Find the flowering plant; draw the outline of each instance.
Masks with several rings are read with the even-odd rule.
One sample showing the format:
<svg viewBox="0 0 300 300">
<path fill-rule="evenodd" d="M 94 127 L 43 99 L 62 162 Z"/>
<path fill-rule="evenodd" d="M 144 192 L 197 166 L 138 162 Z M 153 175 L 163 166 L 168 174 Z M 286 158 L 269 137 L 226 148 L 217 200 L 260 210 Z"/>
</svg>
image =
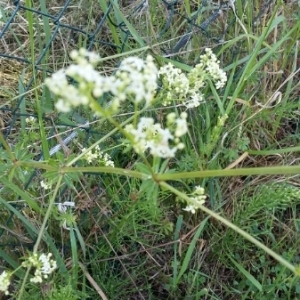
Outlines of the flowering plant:
<svg viewBox="0 0 300 300">
<path fill-rule="evenodd" d="M 127 100 L 133 102 L 136 108 L 134 122 L 120 129 L 138 154 L 142 154 L 148 149 L 153 156 L 164 158 L 170 158 L 175 156 L 176 151 L 184 148 L 184 144 L 179 139 L 188 132 L 187 121 L 188 115 L 185 111 L 178 116 L 174 112 L 167 115 L 166 128 L 162 128 L 161 124 L 155 123 L 153 118 L 141 117 L 137 123 L 137 108 L 139 104 L 144 103 L 144 107 L 148 108 L 154 102 L 159 80 L 162 80 L 163 87 L 161 96 L 163 105 L 169 104 L 173 101 L 183 103 L 188 109 L 199 106 L 203 99 L 201 90 L 205 85 L 207 80 L 215 81 L 217 89 L 223 87 L 227 80 L 226 73 L 220 69 L 217 59 L 210 49 L 206 49 L 206 53 L 200 57 L 200 63 L 187 75 L 170 63 L 158 69 L 155 65 L 153 57 L 148 55 L 145 61 L 137 57 L 128 57 L 122 61 L 116 73 L 110 76 L 103 76 L 93 68 L 102 60 L 97 54 L 91 53 L 84 49 L 73 51 L 70 55 L 76 63 L 53 74 L 51 78 L 47 78 L 45 82 L 48 87 L 59 98 L 55 105 L 58 111 L 67 112 L 80 105 L 88 105 L 98 117 L 105 117 L 112 121 L 111 116 L 119 110 L 121 103 Z M 98 104 L 97 99 L 106 93 L 112 94 L 112 99 L 105 107 Z M 98 154 L 96 148 L 94 152 L 88 151 L 84 155 L 89 164 Z M 105 165 L 114 165 L 109 159 L 104 157 Z M 69 77 L 77 82 L 77 87 L 70 83 L 68 79 Z"/>
<path fill-rule="evenodd" d="M 34 268 L 34 276 L 30 280 L 31 282 L 36 283 L 42 283 L 43 279 L 47 279 L 52 272 L 58 267 L 55 260 L 51 259 L 52 255 L 51 253 L 46 254 L 42 253 L 43 254 L 38 255 L 38 253 L 33 253 L 24 259 L 24 261 L 21 266 L 13 271 L 3 271 L 0 275 L 0 291 L 4 292 L 7 296 L 9 293 L 8 289 L 11 283 L 12 277 L 14 273 L 18 271 L 22 267 L 30 269 L 30 268 Z"/>
<path fill-rule="evenodd" d="M 187 75 L 170 63 L 158 69 L 155 65 L 153 57 L 148 55 L 145 61 L 137 57 L 128 57 L 123 60 L 115 74 L 108 76 L 101 75 L 94 67 L 102 60 L 97 54 L 91 53 L 84 49 L 73 51 L 70 55 L 76 64 L 59 71 L 44 81 L 50 90 L 59 98 L 55 105 L 58 111 L 67 112 L 81 105 L 89 106 L 95 115 L 101 118 L 106 118 L 120 129 L 137 154 L 141 155 L 147 163 L 146 152 L 155 157 L 166 159 L 173 158 L 178 150 L 182 150 L 185 146 L 181 139 L 188 131 L 188 111 L 179 113 L 172 112 L 167 114 L 165 124 L 156 123 L 153 117 L 139 117 L 140 112 L 137 107 L 144 102 L 144 110 L 161 99 L 163 105 L 168 105 L 172 102 L 179 102 L 185 106 L 187 110 L 199 106 L 204 98 L 201 89 L 205 86 L 207 81 L 215 82 L 217 90 L 225 85 L 227 79 L 226 74 L 219 66 L 219 62 L 210 49 L 205 49 L 205 54 L 200 56 L 200 62 Z M 121 103 L 128 101 L 133 103 L 135 108 L 133 122 L 124 126 L 117 123 L 113 117 L 120 109 Z M 84 159 L 90 164 L 97 159 L 102 159 L 104 165 L 114 167 L 114 163 L 107 154 L 103 154 L 98 145 L 95 145 L 93 149 L 82 149 Z M 111 101 L 105 105 L 100 106 L 97 99 L 105 94 L 111 94 Z M 191 205 L 189 202 L 186 210 L 194 213 L 197 205 L 201 205 L 203 201 L 194 201 Z M 158 81 L 162 82 L 162 93 L 158 93 Z M 69 78 L 73 79 L 78 85 L 70 84 Z"/>
<path fill-rule="evenodd" d="M 227 79 L 226 73 L 219 67 L 219 62 L 210 49 L 206 49 L 199 62 L 188 74 L 170 63 L 159 68 L 155 65 L 153 57 L 148 55 L 145 60 L 138 57 L 129 57 L 124 59 L 115 73 L 109 76 L 102 75 L 95 67 L 102 60 L 97 54 L 81 49 L 70 54 L 75 63 L 64 69 L 58 71 L 44 81 L 48 88 L 57 98 L 55 106 L 60 113 L 67 113 L 82 105 L 90 109 L 93 115 L 104 121 L 108 121 L 115 127 L 111 132 L 88 148 L 82 147 L 79 154 L 60 165 L 57 161 L 51 165 L 34 162 L 30 166 L 43 167 L 59 177 L 53 180 L 41 181 L 40 186 L 45 190 L 49 190 L 55 186 L 54 191 L 51 196 L 34 250 L 34 254 L 29 256 L 20 267 L 34 268 L 34 275 L 29 281 L 38 283 L 47 278 L 56 268 L 56 261 L 51 259 L 51 254 L 36 254 L 44 233 L 57 195 L 62 183 L 71 172 L 103 172 L 134 177 L 143 180 L 142 187 L 154 199 L 159 187 L 175 194 L 184 204 L 183 211 L 194 214 L 200 209 L 241 234 L 260 247 L 266 249 L 263 245 L 222 217 L 205 206 L 206 196 L 204 186 L 195 186 L 194 191 L 189 194 L 178 190 L 165 181 L 170 180 L 181 180 L 185 178 L 212 176 L 219 176 L 218 171 L 199 171 L 173 174 L 169 167 L 170 161 L 186 146 L 185 141 L 186 136 L 189 132 L 189 115 L 192 110 L 207 102 L 203 90 L 206 86 L 213 87 L 215 95 L 217 90 L 223 88 Z M 109 153 L 109 149 L 102 148 L 101 142 L 118 130 L 123 134 L 125 142 L 121 145 L 129 145 L 143 162 L 135 165 L 138 171 L 119 168 Z M 60 219 L 64 229 L 69 230 L 71 239 L 75 240 L 73 229 L 80 238 L 80 233 L 76 227 L 76 217 L 72 218 L 72 210 L 67 210 L 68 206 L 73 208 L 77 205 L 72 201 L 68 201 L 58 209 L 62 215 Z M 206 145 L 205 155 L 209 157 L 220 135 L 220 130 L 225 124 L 228 117 L 227 110 L 222 109 L 217 119 L 217 124 L 212 128 L 211 135 L 212 143 Z M 175 110 L 167 113 L 158 120 L 149 116 L 150 108 L 155 105 L 166 106 L 174 103 Z M 117 122 L 117 115 L 128 102 L 134 107 L 133 116 L 122 123 Z M 0 290 L 7 293 L 13 272 L 5 271 L 0 275 Z M 280 261 L 291 270 L 298 272 L 292 265 L 280 258 L 269 249 L 268 253 Z M 105 95 L 110 99 L 107 103 L 100 105 L 99 98 Z M 83 160 L 88 166 L 73 167 L 78 160 Z M 34 118 L 26 120 L 28 125 L 34 124 Z"/>
<path fill-rule="evenodd" d="M 185 146 L 183 139 L 188 132 L 189 109 L 199 106 L 203 101 L 204 97 L 201 92 L 207 81 L 215 82 L 217 88 L 221 88 L 226 83 L 226 74 L 219 67 L 217 59 L 210 49 L 206 49 L 206 53 L 200 57 L 200 63 L 187 74 L 170 64 L 157 69 L 152 56 L 148 55 L 145 60 L 138 57 L 128 57 L 123 60 L 115 74 L 108 76 L 101 75 L 96 69 L 96 65 L 102 60 L 97 54 L 81 49 L 77 51 L 72 51 L 70 55 L 75 63 L 64 69 L 58 71 L 44 81 L 48 88 L 57 98 L 55 106 L 59 112 L 66 113 L 81 105 L 89 107 L 94 115 L 102 119 L 106 119 L 122 132 L 127 142 L 144 161 L 144 166 L 139 168 L 146 170 L 141 179 L 152 179 L 151 172 L 155 172 L 160 168 L 160 172 L 165 172 L 167 164 L 163 163 L 163 168 L 159 167 L 162 159 L 168 160 L 174 158 L 178 151 L 182 150 Z M 38 254 L 37 250 L 54 202 L 55 193 L 51 200 L 34 249 L 34 253 L 26 258 L 19 268 L 34 269 L 34 274 L 30 281 L 34 283 L 40 283 L 50 275 L 57 267 L 56 261 L 51 258 L 52 254 Z M 120 171 L 106 149 L 100 148 L 100 141 L 88 148 L 81 147 L 81 153 L 74 159 L 67 163 L 67 167 L 72 165 L 79 159 L 102 170 L 118 173 Z M 164 119 L 157 123 L 153 117 L 139 115 L 160 101 L 163 106 L 173 103 L 183 104 L 185 111 L 178 110 L 167 113 Z M 186 204 L 185 211 L 194 213 L 205 204 L 204 188 L 196 186 L 194 192 L 189 196 L 179 193 Z M 76 203 L 72 202 L 58 203 L 58 209 L 61 214 L 62 226 L 72 234 L 73 224 L 76 228 L 76 218 L 72 218 L 72 210 L 68 210 L 67 217 L 67 207 L 74 207 Z M 134 107 L 133 116 L 120 125 L 116 120 L 115 115 L 119 112 L 126 101 L 132 103 Z M 4 271 L 0 276 L 0 290 L 8 294 L 8 288 L 15 271 Z M 39 183 L 45 191 L 52 189 L 55 184 L 55 180 L 47 178 Z M 99 104 L 98 99 L 105 94 L 110 95 L 110 101 L 103 105 Z M 35 117 L 26 118 L 26 122 L 32 129 L 35 124 Z M 57 191 L 63 176 L 60 176 L 55 191 Z M 150 157 L 152 157 L 153 165 L 151 168 Z M 158 91 L 161 83 L 162 90 Z M 128 173 L 133 171 L 122 171 Z"/>
</svg>

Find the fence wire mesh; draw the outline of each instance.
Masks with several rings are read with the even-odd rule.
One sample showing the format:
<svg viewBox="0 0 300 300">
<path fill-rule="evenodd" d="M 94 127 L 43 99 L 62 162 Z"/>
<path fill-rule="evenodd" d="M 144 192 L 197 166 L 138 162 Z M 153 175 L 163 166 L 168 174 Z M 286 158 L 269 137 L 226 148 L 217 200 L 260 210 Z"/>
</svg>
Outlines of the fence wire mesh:
<svg viewBox="0 0 300 300">
<path fill-rule="evenodd" d="M 52 1 L 34 0 L 30 9 L 24 2 L 16 0 L 12 2 L 0 2 L 0 122 L 2 132 L 9 143 L 13 145 L 20 128 L 26 129 L 25 119 L 29 117 L 38 118 L 33 100 L 38 98 L 43 112 L 42 118 L 47 132 L 50 152 L 51 156 L 63 151 L 77 138 L 83 146 L 89 140 L 95 140 L 106 133 L 98 128 L 93 130 L 93 116 L 89 116 L 87 112 L 77 111 L 67 115 L 57 115 L 53 108 L 52 97 L 42 84 L 43 80 L 53 72 L 69 64 L 70 60 L 68 54 L 73 49 L 84 48 L 97 52 L 102 57 L 111 57 L 103 71 L 111 74 L 117 67 L 124 54 L 140 47 L 144 44 L 163 57 L 191 63 L 195 63 L 199 54 L 204 48 L 223 44 L 235 36 L 228 36 L 229 28 L 237 23 L 234 1 L 193 1 L 190 7 L 192 11 L 187 11 L 183 1 L 173 0 L 150 1 L 146 0 L 140 1 L 129 0 L 119 1 L 90 0 L 82 1 Z M 77 196 L 67 189 L 61 193 L 57 202 L 65 202 L 77 197 L 82 206 L 82 223 L 85 219 L 84 209 L 104 194 L 99 175 L 87 174 L 96 178 L 89 190 L 90 198 L 89 205 L 80 200 L 80 188 Z M 257 23 L 271 6 L 274 1 L 267 1 L 254 9 L 252 22 Z M 14 241 L 4 238 L 0 247 L 30 244 L 30 238 L 20 238 L 16 231 Z M 1 222 L 0 237 L 7 232 L 14 216 L 11 211 Z M 32 183 L 40 174 L 29 174 L 25 172 L 23 188 L 30 189 Z M 38 142 L 34 149 L 36 160 L 43 159 Z M 20 202 L 14 206 L 20 212 L 24 207 Z M 29 28 L 28 18 L 32 18 L 33 28 Z M 34 40 L 28 38 L 31 29 Z M 201 49 L 193 47 L 201 44 Z"/>
</svg>

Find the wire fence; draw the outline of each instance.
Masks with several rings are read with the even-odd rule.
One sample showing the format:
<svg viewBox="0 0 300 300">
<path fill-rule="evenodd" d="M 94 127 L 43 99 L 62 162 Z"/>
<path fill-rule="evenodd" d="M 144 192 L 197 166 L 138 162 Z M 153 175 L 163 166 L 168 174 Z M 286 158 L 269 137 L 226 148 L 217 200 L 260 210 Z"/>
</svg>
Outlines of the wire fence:
<svg viewBox="0 0 300 300">
<path fill-rule="evenodd" d="M 182 1 L 177 0 L 171 1 L 164 0 L 156 1 L 154 6 L 149 0 L 137 1 L 91 1 L 76 1 L 66 0 L 48 1 L 38 0 L 32 1 L 32 8 L 26 7 L 23 1 L 16 1 L 0 3 L 0 114 L 1 130 L 10 144 L 14 144 L 16 135 L 22 127 L 26 129 L 25 119 L 29 117 L 38 117 L 32 101 L 38 95 L 43 113 L 43 120 L 47 129 L 48 139 L 51 156 L 62 150 L 81 135 L 83 145 L 90 139 L 97 139 L 103 133 L 93 130 L 93 118 L 79 111 L 67 115 L 56 115 L 53 109 L 52 97 L 42 85 L 43 79 L 71 62 L 67 54 L 73 49 L 84 48 L 97 52 L 103 57 L 115 56 L 107 65 L 107 73 L 115 70 L 122 58 L 121 54 L 139 47 L 134 32 L 137 32 L 145 44 L 149 46 L 161 56 L 195 64 L 201 50 L 207 47 L 224 44 L 230 37 L 226 36 L 230 28 L 236 24 L 237 12 L 233 1 L 199 1 L 199 5 L 191 4 L 191 11 L 187 11 Z M 274 1 L 268 1 L 255 10 L 258 12 L 252 21 L 257 22 Z M 101 197 L 103 191 L 100 178 L 91 188 L 93 198 Z M 31 184 L 39 174 L 25 174 L 24 189 L 30 189 Z M 13 217 L 12 211 L 2 222 L 4 228 L 0 229 L 0 239 L 11 222 Z M 56 202 L 70 201 L 73 195 L 66 190 Z M 37 152 L 35 156 L 36 160 L 42 159 L 43 154 Z M 17 244 L 25 245 L 24 239 L 17 239 Z M 32 17 L 33 28 L 29 28 L 28 21 Z M 18 202 L 16 209 L 21 210 L 24 206 Z M 31 29 L 34 40 L 28 38 Z M 200 50 L 192 45 L 202 45 Z"/>
</svg>

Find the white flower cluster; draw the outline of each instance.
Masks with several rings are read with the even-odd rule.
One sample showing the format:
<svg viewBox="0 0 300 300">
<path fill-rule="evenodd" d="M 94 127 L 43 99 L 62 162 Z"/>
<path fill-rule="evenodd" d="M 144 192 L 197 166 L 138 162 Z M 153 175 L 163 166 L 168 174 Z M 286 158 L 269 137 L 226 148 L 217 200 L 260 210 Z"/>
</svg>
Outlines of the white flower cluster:
<svg viewBox="0 0 300 300">
<path fill-rule="evenodd" d="M 31 282 L 36 283 L 41 283 L 43 278 L 48 278 L 48 277 L 57 267 L 56 261 L 55 261 L 51 259 L 52 255 L 51 253 L 38 255 L 37 253 L 34 253 L 25 260 L 22 264 L 23 267 L 34 267 L 35 269 L 34 277 L 30 279 Z"/>
<path fill-rule="evenodd" d="M 205 80 L 210 79 L 215 83 L 217 89 L 223 88 L 227 80 L 226 74 L 221 68 L 220 70 L 219 62 L 211 49 L 207 48 L 205 54 L 200 56 L 200 63 L 195 66 L 187 75 L 170 63 L 160 68 L 159 73 L 162 77 L 163 88 L 166 91 L 164 97 L 163 105 L 169 105 L 174 100 L 179 99 L 179 101 L 183 102 L 187 108 L 198 107 L 203 100 L 203 95 L 199 90 L 205 86 Z"/>
<path fill-rule="evenodd" d="M 51 189 L 52 185 L 48 183 L 46 183 L 46 182 L 42 180 L 40 183 L 41 187 L 45 190 Z"/>
<path fill-rule="evenodd" d="M 4 292 L 6 296 L 7 294 L 8 296 L 9 292 L 8 289 L 10 284 L 11 274 L 9 272 L 5 271 L 3 271 L 0 276 L 0 291 Z"/>
<path fill-rule="evenodd" d="M 122 101 L 128 98 L 133 98 L 133 102 L 138 103 L 142 102 L 144 99 L 146 102 L 146 106 L 149 106 L 154 96 L 157 86 L 158 71 L 156 67 L 152 56 L 148 55 L 145 61 L 140 58 L 134 57 L 129 57 L 123 60 L 116 73 L 115 77 L 114 88 L 115 89 L 110 91 L 118 98 Z"/>
<path fill-rule="evenodd" d="M 219 89 L 225 86 L 227 80 L 227 76 L 225 72 L 221 69 L 219 65 L 220 61 L 217 60 L 217 58 L 210 48 L 206 48 L 205 50 L 205 54 L 200 56 L 200 63 L 193 69 L 196 70 L 204 70 L 204 71 L 212 80 L 215 84 L 216 85 L 216 89 Z M 198 71 L 195 71 L 196 75 L 197 75 Z"/>
<path fill-rule="evenodd" d="M 94 149 L 87 152 L 85 151 L 87 150 L 86 148 L 82 148 L 81 152 L 86 152 L 83 157 L 86 161 L 90 164 L 96 161 L 101 163 L 108 167 L 114 167 L 114 163 L 111 159 L 111 158 L 107 153 L 103 153 L 100 148 L 98 144 Z"/>
<path fill-rule="evenodd" d="M 86 48 L 82 48 L 78 50 L 80 51 L 74 50 L 70 52 L 70 56 L 77 64 L 82 65 L 86 65 L 90 64 L 93 66 L 95 66 L 100 62 L 101 58 L 99 55 L 93 52 L 90 52 L 85 49 Z"/>
<path fill-rule="evenodd" d="M 203 188 L 200 186 L 196 186 L 194 192 L 192 193 L 192 197 L 189 197 L 190 202 L 188 203 L 187 207 L 182 210 L 184 210 L 190 212 L 194 214 L 196 211 L 196 210 L 200 208 L 200 206 L 204 204 L 205 202 L 206 197 L 204 188 Z"/>
<path fill-rule="evenodd" d="M 154 123 L 154 118 L 148 118 L 142 117 L 136 127 L 136 128 L 131 124 L 125 126 L 125 130 L 128 134 L 133 142 L 133 146 L 135 151 L 140 154 L 144 152 L 149 149 L 151 155 L 163 158 L 169 158 L 174 157 L 177 150 L 184 148 L 184 144 L 180 142 L 180 137 L 184 135 L 187 131 L 187 121 L 186 123 L 187 113 L 181 113 L 180 118 L 176 118 L 176 113 L 170 113 L 167 117 L 167 128 L 163 129 L 159 123 Z M 170 145 L 171 140 L 172 141 L 173 146 Z"/>
<path fill-rule="evenodd" d="M 31 116 L 26 118 L 25 117 L 25 121 L 28 125 L 32 125 L 36 124 L 37 120 L 35 117 Z"/>
<path fill-rule="evenodd" d="M 30 279 L 31 282 L 36 283 L 42 283 L 44 277 L 46 279 L 57 267 L 56 261 L 55 261 L 51 259 L 52 255 L 51 253 L 37 255 L 39 254 L 35 253 L 30 256 L 23 262 L 21 266 L 26 268 L 30 267 L 34 267 L 35 269 L 34 277 Z M 17 270 L 21 267 L 16 269 L 16 270 L 12 272 L 3 271 L 0 276 L 0 291 L 5 293 L 5 295 L 8 295 L 9 293 L 8 289 L 11 281 L 12 274 Z"/>
<path fill-rule="evenodd" d="M 96 98 L 100 97 L 105 93 L 110 93 L 113 97 L 109 107 L 114 111 L 118 110 L 121 102 L 127 99 L 137 103 L 145 101 L 148 106 L 153 99 L 157 86 L 158 71 L 151 56 L 148 56 L 145 61 L 137 57 L 129 57 L 123 60 L 118 70 L 115 75 L 107 76 L 101 75 L 94 67 L 100 61 L 100 57 L 96 54 L 83 49 L 78 51 L 72 51 L 70 55 L 76 64 L 71 65 L 65 69 L 60 70 L 44 81 L 51 92 L 58 96 L 58 100 L 55 106 L 60 112 L 68 112 L 72 109 L 80 105 L 91 105 L 91 101 L 92 97 Z M 70 84 L 68 78 L 72 78 L 78 85 Z"/>
</svg>

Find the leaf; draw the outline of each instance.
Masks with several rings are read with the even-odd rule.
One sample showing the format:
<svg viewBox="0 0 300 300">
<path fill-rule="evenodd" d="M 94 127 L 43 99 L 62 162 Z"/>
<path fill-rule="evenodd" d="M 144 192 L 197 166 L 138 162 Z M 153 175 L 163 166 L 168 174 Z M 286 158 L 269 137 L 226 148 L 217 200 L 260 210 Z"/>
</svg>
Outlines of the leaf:
<svg viewBox="0 0 300 300">
<path fill-rule="evenodd" d="M 110 3 L 113 5 L 115 12 L 118 16 L 118 18 L 122 20 L 126 25 L 128 29 L 132 35 L 135 40 L 139 43 L 140 47 L 142 47 L 146 46 L 145 42 L 143 40 L 135 29 L 130 23 L 120 10 L 118 6 L 114 1 L 110 0 Z"/>
<path fill-rule="evenodd" d="M 260 291 L 262 291 L 262 286 L 244 267 L 233 259 L 232 257 L 228 255 L 229 258 L 232 262 L 245 277 Z"/>
<path fill-rule="evenodd" d="M 0 257 L 6 261 L 13 269 L 17 269 L 19 267 L 19 263 L 18 263 L 6 253 L 1 249 L 0 250 Z M 21 279 L 24 278 L 25 274 L 24 270 L 20 269 L 18 270 L 17 270 L 13 273 L 16 275 Z"/>
<path fill-rule="evenodd" d="M 73 282 L 73 287 L 76 288 L 76 285 L 78 281 L 78 266 L 79 268 L 78 260 L 77 245 L 75 236 L 74 232 L 74 228 L 71 227 L 70 230 L 70 240 L 72 256 L 72 270 L 73 278 L 72 276 Z"/>
<path fill-rule="evenodd" d="M 84 258 L 86 257 L 86 249 L 84 240 L 77 226 L 75 224 L 74 228 L 75 227 L 74 229 L 77 235 L 77 238 L 80 244 L 81 248 L 83 252 Z"/>
<path fill-rule="evenodd" d="M 1 203 L 9 210 L 21 221 L 28 231 L 28 232 L 33 239 L 39 234 L 39 230 L 34 227 L 22 214 L 6 201 L 2 198 L 0 196 L 0 203 Z M 44 235 L 43 239 L 48 245 L 51 251 L 54 256 L 58 266 L 61 274 L 64 275 L 68 275 L 68 272 L 66 268 L 63 260 L 61 256 L 60 257 L 60 252 L 56 247 L 52 239 L 46 231 Z"/>
<path fill-rule="evenodd" d="M 180 279 L 184 273 L 187 269 L 193 253 L 196 247 L 196 243 L 205 226 L 207 222 L 210 217 L 206 217 L 201 223 L 196 232 L 188 248 L 188 250 L 184 258 L 176 283 L 178 284 Z"/>
<path fill-rule="evenodd" d="M 177 276 L 178 270 L 177 268 L 178 266 L 177 251 L 180 257 L 181 256 L 181 252 L 180 245 L 178 250 L 178 243 L 175 242 L 179 240 L 179 235 L 181 227 L 182 227 L 183 217 L 182 215 L 179 215 L 177 219 L 174 235 L 174 242 L 175 240 L 174 247 L 173 272 L 173 288 L 177 287 L 176 286 L 176 278 Z"/>
<path fill-rule="evenodd" d="M 32 209 L 39 213 L 41 213 L 41 210 L 39 206 L 26 192 L 21 189 L 16 185 L 5 178 L 1 176 L 0 180 L 5 186 L 6 187 L 10 189 L 15 193 L 21 197 Z"/>
<path fill-rule="evenodd" d="M 137 170 L 145 174 L 151 174 L 151 169 L 150 171 L 149 167 L 142 163 L 135 163 L 135 165 L 134 165 Z"/>
</svg>

